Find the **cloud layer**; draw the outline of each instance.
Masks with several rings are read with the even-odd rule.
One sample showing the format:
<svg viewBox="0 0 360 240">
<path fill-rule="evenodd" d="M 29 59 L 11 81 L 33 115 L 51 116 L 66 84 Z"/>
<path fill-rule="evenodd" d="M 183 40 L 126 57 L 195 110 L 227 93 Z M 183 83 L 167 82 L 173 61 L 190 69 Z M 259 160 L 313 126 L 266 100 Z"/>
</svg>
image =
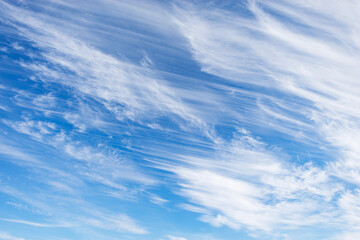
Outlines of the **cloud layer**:
<svg viewBox="0 0 360 240">
<path fill-rule="evenodd" d="M 84 238 L 92 234 L 104 239 L 126 238 L 133 234 L 140 239 L 190 239 L 204 235 L 208 239 L 302 239 L 355 239 L 358 234 L 359 208 L 360 104 L 359 60 L 360 46 L 357 18 L 360 5 L 354 1 L 271 1 L 251 0 L 244 2 L 165 2 L 88 1 L 69 2 L 57 0 L 52 2 L 35 1 L 31 3 L 4 1 L 0 3 L 1 21 L 1 61 L 5 67 L 1 69 L 1 125 L 0 148 L 5 166 L 2 172 L 0 192 L 8 198 L 1 208 L 6 210 L 1 217 L 3 224 L 20 224 L 35 228 L 65 228 L 72 232 L 71 238 Z M 3 234 L 3 239 L 17 239 L 8 232 Z M 191 219 L 192 227 L 185 224 L 183 219 Z M 169 227 L 159 228 L 157 221 Z"/>
</svg>

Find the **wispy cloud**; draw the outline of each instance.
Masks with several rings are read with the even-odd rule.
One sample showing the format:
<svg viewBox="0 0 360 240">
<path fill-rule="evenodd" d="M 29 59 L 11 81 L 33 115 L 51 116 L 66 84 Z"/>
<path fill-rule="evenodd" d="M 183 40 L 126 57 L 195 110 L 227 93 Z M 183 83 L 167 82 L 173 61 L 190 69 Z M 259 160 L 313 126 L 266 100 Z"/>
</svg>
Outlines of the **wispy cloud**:
<svg viewBox="0 0 360 240">
<path fill-rule="evenodd" d="M 345 151 L 358 151 L 354 145 L 358 141 L 349 135 L 349 130 L 357 131 L 358 127 L 356 119 L 360 118 L 356 111 L 359 101 L 357 90 L 359 86 L 355 81 L 357 73 L 357 53 L 358 45 L 352 34 L 347 32 L 356 28 L 352 22 L 347 22 L 330 16 L 329 10 L 332 4 L 327 4 L 325 9 L 321 5 L 296 2 L 267 3 L 260 1 L 248 1 L 248 10 L 254 17 L 250 19 L 232 12 L 210 8 L 200 9 L 193 5 L 188 12 L 179 10 L 178 24 L 185 37 L 189 40 L 194 58 L 198 61 L 204 71 L 219 76 L 238 82 L 264 87 L 261 91 L 262 95 L 270 95 L 269 91 L 279 91 L 295 101 L 300 101 L 301 105 L 295 105 L 291 102 L 286 103 L 285 108 L 268 103 L 259 105 L 261 110 L 278 120 L 278 124 L 272 127 L 281 131 L 281 125 L 298 129 L 296 133 L 301 131 L 311 139 L 319 135 L 328 143 Z M 268 10 L 277 12 L 279 16 L 272 15 Z M 317 126 L 316 130 L 309 125 Z M 279 95 L 278 102 L 283 98 Z M 286 25 L 283 20 L 289 20 Z M 298 26 L 303 23 L 303 28 Z"/>
<path fill-rule="evenodd" d="M 5 240 L 26 240 L 23 238 L 16 237 L 14 236 L 4 232 L 0 232 L 0 239 Z"/>
<path fill-rule="evenodd" d="M 342 191 L 342 186 L 332 181 L 327 172 L 309 164 L 298 167 L 285 162 L 286 158 L 281 158 L 281 152 L 273 150 L 257 139 L 242 130 L 229 145 L 220 147 L 221 154 L 215 159 L 197 159 L 191 158 L 182 160 L 189 166 L 169 166 L 165 168 L 178 174 L 180 188 L 178 194 L 188 198 L 195 206 L 190 208 L 185 206 L 185 209 L 203 214 L 200 219 L 215 226 L 226 225 L 235 229 L 246 227 L 253 230 L 258 229 L 269 231 L 283 227 L 320 224 L 328 221 L 327 219 L 338 214 L 333 208 L 332 201 L 336 194 Z"/>
<path fill-rule="evenodd" d="M 251 227 L 270 226 L 277 220 L 271 219 L 266 223 L 265 212 L 272 212 L 272 216 L 287 216 L 279 221 L 290 225 L 319 223 L 337 221 L 325 219 L 336 214 L 329 205 L 323 210 L 330 211 L 322 217 L 313 212 L 321 212 L 325 203 L 321 203 L 313 196 L 320 195 L 329 201 L 340 188 L 335 187 L 330 179 L 334 176 L 357 185 L 358 179 L 357 161 L 359 141 L 355 137 L 360 128 L 358 110 L 360 101 L 358 92 L 360 88 L 357 82 L 359 45 L 355 33 L 357 28 L 352 9 L 357 9 L 358 3 L 348 2 L 341 6 L 334 2 L 311 3 L 307 1 L 282 1 L 278 2 L 248 1 L 247 8 L 250 18 L 244 13 L 215 8 L 211 5 L 199 6 L 188 4 L 177 8 L 178 25 L 184 36 L 189 42 L 193 56 L 200 65 L 203 71 L 235 82 L 248 84 L 250 91 L 261 93 L 257 105 L 257 112 L 269 116 L 271 125 L 260 120 L 254 123 L 262 128 L 289 134 L 293 139 L 310 147 L 318 146 L 320 141 L 323 148 L 336 148 L 339 154 L 333 158 L 322 168 L 307 166 L 283 169 L 287 164 L 275 165 L 279 160 L 274 158 L 268 163 L 257 162 L 270 157 L 260 155 L 262 151 L 258 146 L 251 152 L 245 146 L 246 155 L 241 154 L 244 145 L 237 145 L 231 152 L 241 152 L 238 156 L 239 169 L 245 173 L 232 177 L 220 175 L 216 172 L 204 171 L 204 186 L 199 179 L 198 171 L 180 170 L 179 174 L 185 178 L 185 195 L 193 201 L 209 207 L 231 206 L 228 210 L 222 209 L 227 214 L 205 219 L 216 225 L 226 224 L 236 228 L 237 217 L 229 218 L 239 206 L 233 204 L 249 199 L 243 205 L 251 204 L 245 210 L 256 209 L 262 215 L 251 217 L 240 211 L 238 222 L 243 220 L 245 224 L 252 225 L 250 219 L 257 219 Z M 254 199 L 266 196 L 266 190 L 260 191 L 247 181 L 261 173 L 261 169 L 246 169 L 247 164 L 253 164 L 258 168 L 265 167 L 266 171 L 278 170 L 264 182 L 274 187 L 272 202 L 263 205 Z M 220 195 L 226 195 L 231 192 L 238 193 L 239 197 L 220 197 L 219 202 L 228 199 L 238 199 L 234 202 L 216 203 L 216 194 L 208 191 L 219 184 Z M 330 205 L 337 205 L 337 209 L 344 214 L 344 207 L 336 204 L 334 199 Z M 315 141 L 300 141 L 299 134 Z M 303 212 L 308 212 L 307 221 L 300 220 Z M 283 197 L 288 198 L 289 202 L 276 202 Z M 284 96 L 291 100 L 278 105 L 282 100 Z M 245 124 L 255 124 L 247 120 L 245 116 L 242 120 Z M 225 159 L 223 165 L 232 165 L 230 160 Z M 237 186 L 232 190 L 222 188 L 232 185 Z M 301 198 L 308 194 L 313 198 Z M 244 189 L 245 193 L 235 189 Z M 329 154 L 325 149 L 324 154 Z"/>
<path fill-rule="evenodd" d="M 104 53 L 100 50 L 87 45 L 83 40 L 72 37 L 56 27 L 55 23 L 51 23 L 51 17 L 47 16 L 37 17 L 32 12 L 21 9 L 3 2 L 3 9 L 7 9 L 6 14 L 8 18 L 12 23 L 20 32 L 42 50 L 42 55 L 40 59 L 35 59 L 30 63 L 22 62 L 23 66 L 33 70 L 40 80 L 46 82 L 54 82 L 59 83 L 77 90 L 81 93 L 88 95 L 102 102 L 106 108 L 114 113 L 118 119 L 122 119 L 127 118 L 140 121 L 144 113 L 148 118 L 155 112 L 159 114 L 171 113 L 195 124 L 202 124 L 200 119 L 194 115 L 188 107 L 182 103 L 180 99 L 176 96 L 175 92 L 150 69 L 139 64 L 134 64 L 129 61 Z M 20 27 L 25 24 L 27 28 Z"/>
<path fill-rule="evenodd" d="M 145 234 L 149 232 L 142 227 L 137 224 L 135 220 L 126 215 L 119 215 L 117 216 L 107 217 L 101 221 L 96 219 L 84 219 L 84 221 L 91 225 L 101 228 L 106 229 L 112 230 L 120 232 L 128 232 L 136 234 Z"/>
<path fill-rule="evenodd" d="M 65 225 L 47 224 L 35 222 L 22 220 L 16 219 L 9 219 L 1 218 L 0 220 L 3 221 L 15 223 L 23 224 L 36 227 L 47 228 L 51 228 L 64 227 L 68 227 Z"/>
<path fill-rule="evenodd" d="M 186 238 L 173 236 L 170 235 L 166 237 L 170 240 L 186 240 Z"/>
<path fill-rule="evenodd" d="M 26 170 L 31 186 L 27 190 L 9 179 L 0 187 L 1 192 L 48 214 L 55 223 L 71 218 L 76 226 L 87 226 L 123 233 L 148 234 L 152 231 L 125 211 L 127 207 L 116 208 L 118 201 L 128 200 L 138 193 L 142 193 L 155 209 L 176 204 L 176 210 L 194 211 L 199 220 L 216 227 L 225 226 L 245 232 L 258 239 L 262 234 L 276 238 L 286 238 L 283 234 L 299 229 L 333 228 L 338 234 L 335 239 L 354 239 L 358 236 L 359 164 L 360 105 L 359 64 L 360 42 L 357 22 L 359 6 L 355 1 L 273 1 L 251 0 L 239 3 L 225 2 L 148 2 L 104 1 L 101 5 L 95 0 L 71 2 L 57 0 L 45 4 L 36 1 L 27 5 L 6 1 L 0 2 L 0 11 L 7 27 L 0 30 L 5 35 L 17 34 L 2 49 L 3 54 L 14 55 L 11 65 L 30 78 L 13 88 L 0 88 L 6 95 L 0 123 L 4 127 L 0 144 L 1 155 L 6 157 L 8 162 Z M 39 227 L 46 224 L 3 217 L 5 221 Z M 192 234 L 169 234 L 160 234 L 170 240 L 192 239 Z"/>
</svg>

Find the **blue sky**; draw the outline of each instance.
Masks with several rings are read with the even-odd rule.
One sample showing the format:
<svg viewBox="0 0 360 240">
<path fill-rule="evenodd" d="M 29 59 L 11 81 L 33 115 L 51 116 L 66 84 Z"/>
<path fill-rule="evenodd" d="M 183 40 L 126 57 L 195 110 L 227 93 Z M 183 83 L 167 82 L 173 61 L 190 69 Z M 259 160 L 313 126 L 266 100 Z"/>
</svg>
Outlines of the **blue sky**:
<svg viewBox="0 0 360 240">
<path fill-rule="evenodd" d="M 48 1 L 2 0 L 0 6 L 0 239 L 11 240 L 75 239 L 144 240 L 248 240 L 258 239 L 295 240 L 301 239 L 352 240 L 360 239 L 360 81 L 360 26 L 358 22 L 360 2 L 331 0 L 165 1 L 79 0 L 75 1 L 57 0 Z"/>
</svg>

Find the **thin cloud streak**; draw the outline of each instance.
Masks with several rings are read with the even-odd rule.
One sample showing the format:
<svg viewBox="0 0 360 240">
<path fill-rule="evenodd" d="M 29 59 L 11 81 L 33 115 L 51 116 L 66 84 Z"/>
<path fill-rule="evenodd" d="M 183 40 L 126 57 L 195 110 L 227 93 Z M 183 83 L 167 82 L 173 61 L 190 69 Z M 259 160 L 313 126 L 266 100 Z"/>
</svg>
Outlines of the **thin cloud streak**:
<svg viewBox="0 0 360 240">
<path fill-rule="evenodd" d="M 7 219 L 1 218 L 0 220 L 3 221 L 5 221 L 15 223 L 23 224 L 36 227 L 47 228 L 52 228 L 65 227 L 69 227 L 68 225 L 64 225 L 48 224 L 34 222 L 22 220 L 16 219 Z"/>
</svg>

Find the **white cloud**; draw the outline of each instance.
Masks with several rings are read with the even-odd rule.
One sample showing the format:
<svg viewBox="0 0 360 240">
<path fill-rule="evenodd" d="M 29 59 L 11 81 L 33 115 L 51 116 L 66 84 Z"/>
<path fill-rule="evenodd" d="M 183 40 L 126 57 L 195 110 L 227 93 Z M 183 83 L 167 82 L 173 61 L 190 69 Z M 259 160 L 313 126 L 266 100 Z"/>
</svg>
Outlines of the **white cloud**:
<svg viewBox="0 0 360 240">
<path fill-rule="evenodd" d="M 166 21 L 157 13 L 154 20 L 152 12 L 145 7 L 138 7 L 122 2 L 112 2 L 114 9 L 131 10 L 130 19 L 166 32 L 174 20 L 180 32 L 188 41 L 192 55 L 203 71 L 245 86 L 245 90 L 223 83 L 210 85 L 222 90 L 218 95 L 191 89 L 177 89 L 164 80 L 153 70 L 154 64 L 146 53 L 139 64 L 118 56 L 109 54 L 99 46 L 94 47 L 80 25 L 75 24 L 79 31 L 77 37 L 70 35 L 72 23 L 56 24 L 54 17 L 23 10 L 3 2 L 3 16 L 42 52 L 32 63 L 20 62 L 22 66 L 34 71 L 38 80 L 48 84 L 59 83 L 81 98 L 87 97 L 99 102 L 120 121 L 129 119 L 159 132 L 168 131 L 166 127 L 148 120 L 166 116 L 176 122 L 180 119 L 204 132 L 208 138 L 204 140 L 191 131 L 181 132 L 182 152 L 173 151 L 174 143 L 164 143 L 165 150 L 158 146 L 141 151 L 167 159 L 148 161 L 176 175 L 178 186 L 176 193 L 186 198 L 188 203 L 180 205 L 185 209 L 199 213 L 201 220 L 216 226 L 225 225 L 235 229 L 273 231 L 305 226 L 338 226 L 349 229 L 350 233 L 344 233 L 343 239 L 352 239 L 358 235 L 358 190 L 346 189 L 347 185 L 338 179 L 360 186 L 359 160 L 360 108 L 359 62 L 360 48 L 359 28 L 357 24 L 359 4 L 354 1 L 282 1 L 275 2 L 251 0 L 246 3 L 250 17 L 244 17 L 238 12 L 221 9 L 205 4 L 200 8 L 194 5 L 178 3 L 173 12 L 166 11 Z M 151 184 L 154 180 L 142 174 L 129 162 L 107 148 L 98 148 L 75 141 L 49 122 L 26 120 L 7 124 L 41 142 L 47 142 L 82 164 L 78 175 L 114 188 L 123 189 L 122 180 Z M 311 163 L 291 163 L 292 159 L 276 147 L 242 129 L 232 139 L 222 140 L 209 125 L 214 122 L 210 116 L 216 115 L 223 121 L 219 127 L 239 125 L 258 126 L 260 132 L 273 131 L 288 139 L 320 152 L 325 155 Z M 88 224 L 106 229 L 143 234 L 147 231 L 126 215 L 101 215 L 98 220 L 93 212 Z M 84 105 L 78 112 L 66 112 L 62 116 L 83 134 L 90 127 L 104 125 L 103 118 Z M 50 94 L 35 99 L 32 103 L 41 109 L 56 102 Z M 150 201 L 160 204 L 167 201 L 155 195 L 150 195 Z M 4 154 L 22 158 L 26 157 L 9 148 Z M 65 190 L 66 186 L 51 181 L 52 186 Z M 199 101 L 199 105 L 185 103 L 183 96 L 188 100 Z M 202 107 L 212 113 L 204 115 Z M 234 117 L 226 120 L 222 113 Z M 185 238 L 168 236 L 172 240 Z M 219 97 L 225 93 L 232 97 Z M 213 111 L 220 106 L 225 109 Z M 181 131 L 186 128 L 180 123 Z"/>
<path fill-rule="evenodd" d="M 9 219 L 1 218 L 0 220 L 3 221 L 11 222 L 16 223 L 27 225 L 35 227 L 48 228 L 66 227 L 68 227 L 67 225 L 55 224 L 47 224 L 35 222 L 23 220 L 15 219 Z"/>
<path fill-rule="evenodd" d="M 151 194 L 151 193 L 149 194 L 150 200 L 151 202 L 158 205 L 162 205 L 168 202 L 169 201 L 155 194 Z"/>
<path fill-rule="evenodd" d="M 174 236 L 169 235 L 166 237 L 170 240 L 188 240 L 186 238 Z"/>
<path fill-rule="evenodd" d="M 24 47 L 20 46 L 18 42 L 13 42 L 11 45 L 12 48 L 19 51 L 23 51 L 24 49 Z"/>
<path fill-rule="evenodd" d="M 148 232 L 133 219 L 125 214 L 106 213 L 100 206 L 90 204 L 81 197 L 84 190 L 88 191 L 88 186 L 86 182 L 96 182 L 101 183 L 113 190 L 116 190 L 116 194 L 123 195 L 123 199 L 130 198 L 135 192 L 137 187 L 128 188 L 124 186 L 126 182 L 135 182 L 141 184 L 153 184 L 154 182 L 151 178 L 144 175 L 137 170 L 136 166 L 121 157 L 115 151 L 99 151 L 91 147 L 82 145 L 80 147 L 78 142 L 70 141 L 69 135 L 59 138 L 57 134 L 50 131 L 59 129 L 57 126 L 46 122 L 28 120 L 23 122 L 7 123 L 14 128 L 14 129 L 31 137 L 38 136 L 34 138 L 44 144 L 50 145 L 67 154 L 70 159 L 66 158 L 62 159 L 73 166 L 73 160 L 79 161 L 78 167 L 63 169 L 63 165 L 48 166 L 47 156 L 42 155 L 37 158 L 23 150 L 20 150 L 9 145 L 0 145 L 1 153 L 14 159 L 13 162 L 21 166 L 26 166 L 32 173 L 36 173 L 36 179 L 34 179 L 29 190 L 20 191 L 15 188 L 4 185 L 0 188 L 1 192 L 13 197 L 22 203 L 26 203 L 22 209 L 44 216 L 49 216 L 56 222 L 61 222 L 58 224 L 46 224 L 29 221 L 14 219 L 2 219 L 0 220 L 11 222 L 30 225 L 36 227 L 63 227 L 70 228 L 74 226 L 85 225 L 121 232 L 127 232 L 137 234 L 144 234 Z M 39 184 L 43 187 L 35 190 L 31 187 Z"/>
<path fill-rule="evenodd" d="M 283 229 L 291 227 L 310 226 L 317 224 L 325 224 L 330 221 L 329 219 L 339 214 L 333 202 L 335 196 L 343 190 L 342 186 L 331 180 L 328 173 L 310 164 L 297 167 L 286 162 L 283 154 L 277 150 L 273 150 L 258 139 L 251 136 L 249 132 L 241 129 L 231 142 L 218 146 L 219 153 L 216 159 L 206 158 L 183 158 L 184 164 L 166 166 L 165 169 L 173 172 L 177 175 L 180 187 L 177 193 L 187 198 L 193 205 L 182 205 L 184 209 L 202 214 L 200 220 L 207 222 L 214 226 L 220 226 L 225 225 L 235 229 L 247 228 L 251 230 L 261 230 L 270 232 L 274 229 Z"/>
<path fill-rule="evenodd" d="M 120 120 L 128 118 L 134 120 L 141 121 L 146 113 L 147 120 L 153 118 L 167 114 L 173 114 L 194 125 L 203 126 L 203 121 L 195 115 L 189 107 L 183 103 L 170 86 L 149 68 L 134 64 L 129 61 L 104 53 L 100 50 L 90 46 L 81 39 L 75 38 L 68 35 L 54 24 L 50 24 L 53 19 L 48 16 L 41 16 L 2 2 L 3 7 L 7 9 L 6 16 L 13 21 L 15 27 L 26 37 L 42 50 L 42 59 L 36 60 L 31 63 L 21 62 L 22 66 L 32 69 L 41 81 L 59 83 L 76 90 L 99 101 Z M 25 24 L 27 28 L 20 27 L 16 23 Z"/>
<path fill-rule="evenodd" d="M 39 141 L 43 141 L 46 136 L 52 135 L 57 132 L 56 126 L 54 123 L 41 121 L 26 120 L 24 121 L 20 121 L 13 123 L 7 121 L 3 122 L 12 127 L 17 131 L 21 133 L 26 134 L 35 139 Z"/>
<path fill-rule="evenodd" d="M 358 155 L 358 139 L 353 138 L 360 129 L 358 122 L 360 116 L 357 110 L 360 106 L 360 99 L 358 93 L 360 86 L 356 80 L 359 73 L 358 67 L 359 44 L 353 39 L 354 33 L 350 29 L 357 29 L 353 22 L 346 20 L 354 17 L 352 9 L 356 9 L 357 3 L 349 1 L 340 8 L 345 12 L 347 8 L 350 16 L 342 19 L 332 13 L 339 5 L 335 2 L 320 4 L 311 4 L 307 2 L 301 2 L 281 1 L 281 4 L 258 1 L 249 1 L 249 10 L 254 15 L 254 19 L 245 18 L 232 12 L 211 9 L 201 10 L 194 7 L 178 13 L 178 24 L 185 37 L 189 40 L 194 58 L 198 61 L 204 71 L 209 73 L 236 81 L 265 87 L 262 93 L 267 95 L 270 88 L 283 93 L 297 101 L 301 101 L 302 105 L 292 105 L 291 100 L 285 103 L 289 111 L 282 111 L 282 107 L 266 104 L 260 105 L 260 109 L 279 122 L 273 127 L 281 132 L 283 127 L 297 129 L 297 131 L 287 131 L 294 135 L 301 132 L 311 139 L 322 137 L 323 144 L 328 143 L 342 150 L 342 165 L 353 164 L 354 156 Z M 284 18 L 296 23 L 285 23 L 277 17 L 267 12 L 260 6 L 264 6 L 282 14 Z M 303 24 L 307 26 L 308 30 L 301 28 L 297 24 Z M 320 16 L 326 16 L 327 20 L 323 19 L 319 21 Z M 297 112 L 298 119 L 295 118 Z"/>
<path fill-rule="evenodd" d="M 147 234 L 148 232 L 147 230 L 137 224 L 135 220 L 126 215 L 122 214 L 123 215 L 113 216 L 104 216 L 100 217 L 103 219 L 90 219 L 92 218 L 83 219 L 87 224 L 101 228 L 121 232 L 128 232 L 136 234 Z"/>
<path fill-rule="evenodd" d="M 0 232 L 0 239 L 3 240 L 26 240 L 23 238 L 16 237 L 12 235 L 11 235 L 8 233 L 4 232 Z"/>
<path fill-rule="evenodd" d="M 4 218 L 0 220 L 19 224 L 23 224 L 35 227 L 48 228 L 58 227 L 65 228 L 70 228 L 82 226 L 89 226 L 119 232 L 138 234 L 145 234 L 149 232 L 144 227 L 140 226 L 138 222 L 129 216 L 124 214 L 109 212 L 98 206 L 85 201 L 79 196 L 82 193 L 78 192 L 73 195 L 68 196 L 56 195 L 48 191 L 38 192 L 22 192 L 9 186 L 0 186 L 0 192 L 1 192 L 18 199 L 18 200 L 27 204 L 39 210 L 36 213 L 41 216 L 45 216 L 49 219 L 52 219 L 54 223 L 48 224 L 16 219 L 8 219 Z"/>
<path fill-rule="evenodd" d="M 345 232 L 341 234 L 339 234 L 335 236 L 330 240 L 356 240 L 360 238 L 360 232 L 356 232 L 357 231 L 353 232 Z"/>
<path fill-rule="evenodd" d="M 353 191 L 348 191 L 341 195 L 338 201 L 339 207 L 344 211 L 344 215 L 342 220 L 347 223 L 347 225 L 352 227 L 352 230 L 360 230 L 359 224 L 360 222 L 360 215 L 359 217 L 360 211 L 360 190 L 358 189 L 357 189 Z"/>
<path fill-rule="evenodd" d="M 237 229 L 244 226 L 266 230 L 273 229 L 278 224 L 291 226 L 336 223 L 341 219 L 343 225 L 351 229 L 353 225 L 343 220 L 349 218 L 349 222 L 356 220 L 355 215 L 351 215 L 347 209 L 354 196 L 342 195 L 344 186 L 337 178 L 359 185 L 359 170 L 358 165 L 360 146 L 358 135 L 360 130 L 360 86 L 358 81 L 360 48 L 358 34 L 359 28 L 355 20 L 360 5 L 354 1 L 345 1 L 343 5 L 335 1 L 285 1 L 275 2 L 249 0 L 247 6 L 252 17 L 244 17 L 238 12 L 215 8 L 211 5 L 198 6 L 190 4 L 181 5 L 176 9 L 177 21 L 180 30 L 189 43 L 191 52 L 203 71 L 248 86 L 250 90 L 241 92 L 234 88 L 233 92 L 245 96 L 255 94 L 257 110 L 245 109 L 245 113 L 255 111 L 259 119 L 244 116 L 241 120 L 243 124 L 252 124 L 268 131 L 276 131 L 290 135 L 292 139 L 310 148 L 318 148 L 326 156 L 316 160 L 320 166 L 291 164 L 282 156 L 270 151 L 264 151 L 261 145 L 256 145 L 256 139 L 240 140 L 238 145 L 231 142 L 234 146 L 227 149 L 231 154 L 224 154 L 215 161 L 194 158 L 185 162 L 193 164 L 196 170 L 189 168 L 170 169 L 180 176 L 181 193 L 193 203 L 215 211 L 215 214 L 203 215 L 202 219 L 216 225 L 227 225 Z M 336 202 L 336 194 L 341 194 L 340 203 Z M 260 117 L 265 116 L 265 121 Z"/>
<path fill-rule="evenodd" d="M 64 131 L 60 130 L 58 126 L 53 123 L 49 122 L 29 120 L 13 122 L 4 122 L 19 132 L 28 135 L 38 141 L 56 148 L 66 154 L 71 158 L 80 161 L 80 163 L 76 169 L 79 175 L 84 177 L 90 181 L 99 182 L 114 188 L 125 190 L 126 189 L 121 182 L 124 181 L 128 181 L 146 184 L 150 185 L 156 183 L 154 179 L 143 174 L 134 163 L 121 156 L 116 150 L 109 147 L 99 145 L 97 148 L 85 145 L 71 139 Z M 22 153 L 12 151 L 16 156 Z"/>
</svg>

